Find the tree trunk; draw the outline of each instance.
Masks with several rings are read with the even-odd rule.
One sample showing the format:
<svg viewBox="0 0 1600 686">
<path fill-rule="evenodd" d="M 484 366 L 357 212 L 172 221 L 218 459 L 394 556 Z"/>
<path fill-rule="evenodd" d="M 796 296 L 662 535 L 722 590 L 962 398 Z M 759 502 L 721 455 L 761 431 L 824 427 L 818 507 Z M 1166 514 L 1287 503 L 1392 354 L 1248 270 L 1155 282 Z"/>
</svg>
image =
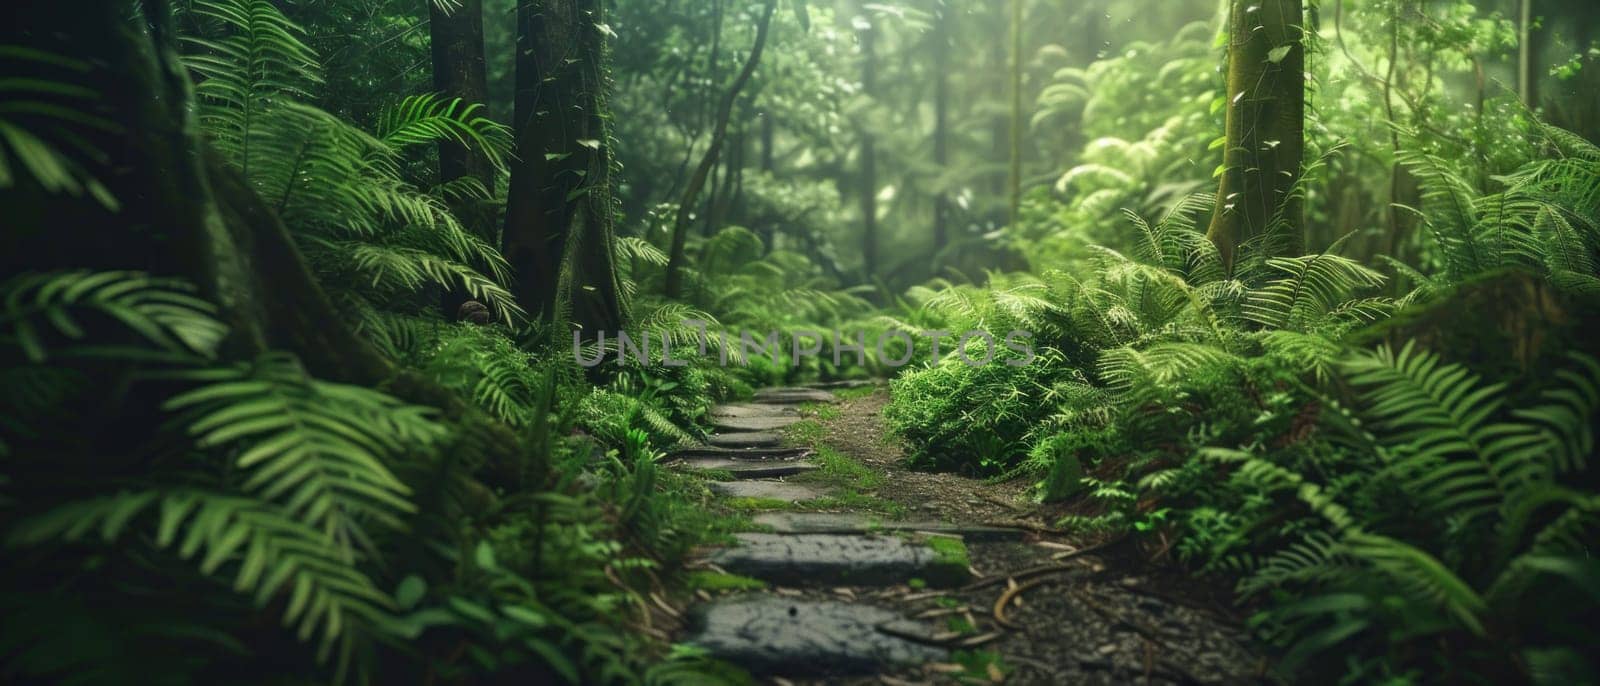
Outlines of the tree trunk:
<svg viewBox="0 0 1600 686">
<path fill-rule="evenodd" d="M 665 276 L 664 293 L 669 298 L 678 298 L 682 291 L 682 270 L 686 257 L 686 242 L 693 208 L 724 143 L 728 126 L 737 97 L 751 77 L 760 60 L 765 46 L 772 17 L 776 8 L 776 0 L 768 0 L 765 5 L 751 52 L 740 71 L 723 95 L 719 105 L 708 149 L 685 188 L 679 203 L 673 229 L 671 247 Z"/>
<path fill-rule="evenodd" d="M 762 113 L 761 121 L 761 131 L 760 135 L 761 141 L 761 171 L 770 173 L 774 171 L 774 159 L 775 127 L 774 114 L 769 110 Z"/>
<path fill-rule="evenodd" d="M 432 0 L 424 0 L 430 11 L 429 27 L 434 89 L 445 98 L 487 106 L 488 91 L 482 16 L 482 0 L 460 0 L 460 5 L 447 12 Z M 494 166 L 480 152 L 458 141 L 442 140 L 438 145 L 440 183 L 445 184 L 464 178 L 476 178 L 492 195 L 496 181 Z M 494 209 L 489 202 L 474 200 L 451 202 L 451 208 L 469 230 L 491 244 L 495 244 Z M 462 288 L 446 289 L 441 296 L 441 310 L 446 317 L 454 317 L 462 304 L 471 298 Z"/>
<path fill-rule="evenodd" d="M 1010 71 L 1011 91 L 1011 111 L 1009 157 L 1010 164 L 1008 186 L 1008 223 L 1015 227 L 1020 215 L 1022 172 L 1023 102 L 1023 0 L 1011 0 L 1011 67 Z"/>
<path fill-rule="evenodd" d="M 1518 69 L 1517 80 L 1519 99 L 1530 108 L 1537 108 L 1535 90 L 1536 76 L 1534 72 L 1534 53 L 1532 40 L 1533 32 L 1533 0 L 1519 0 L 1518 46 Z"/>
<path fill-rule="evenodd" d="M 878 265 L 877 222 L 877 179 L 875 141 L 871 120 L 862 124 L 860 132 L 860 150 L 861 160 L 859 188 L 862 220 L 862 249 L 864 280 L 870 283 L 876 273 Z M 876 27 L 868 16 L 868 26 L 861 31 L 860 44 L 862 55 L 862 93 L 870 99 L 877 96 L 877 84 Z M 865 15 L 868 9 L 862 4 L 860 11 Z"/>
<path fill-rule="evenodd" d="M 1275 239 L 1261 249 L 1268 254 L 1297 254 L 1303 242 L 1302 206 L 1292 191 L 1300 176 L 1303 148 L 1304 100 L 1304 51 L 1301 28 L 1302 0 L 1270 0 L 1259 4 L 1234 0 L 1230 8 L 1227 89 L 1226 137 L 1224 167 L 1216 198 L 1216 207 L 1206 234 L 1221 254 L 1224 263 L 1230 270 L 1242 244 L 1266 237 Z"/>
<path fill-rule="evenodd" d="M 933 140 L 933 151 L 935 166 L 940 178 L 934 201 L 933 247 L 935 255 L 948 244 L 949 196 L 944 186 L 948 172 L 948 124 L 949 92 L 948 61 L 950 45 L 949 14 L 952 8 L 947 5 L 939 9 L 934 31 L 934 43 L 935 79 L 934 100 L 935 120 Z"/>
<path fill-rule="evenodd" d="M 605 331 L 619 327 L 624 315 L 615 263 L 610 142 L 605 119 L 605 49 L 598 25 L 604 23 L 600 0 L 531 0 L 519 4 L 515 104 L 516 158 L 512 165 L 502 246 L 506 258 L 518 276 L 513 291 L 525 308 L 555 322 L 566 321 L 586 331 Z"/>
<path fill-rule="evenodd" d="M 488 91 L 482 15 L 482 0 L 459 0 L 460 5 L 448 13 L 432 0 L 423 0 L 429 5 L 431 48 L 434 89 L 446 98 L 458 98 L 467 103 L 488 106 Z M 493 167 L 485 157 L 460 142 L 446 140 L 439 144 L 439 168 L 441 184 L 465 177 L 476 178 L 492 191 L 495 179 Z"/>
</svg>

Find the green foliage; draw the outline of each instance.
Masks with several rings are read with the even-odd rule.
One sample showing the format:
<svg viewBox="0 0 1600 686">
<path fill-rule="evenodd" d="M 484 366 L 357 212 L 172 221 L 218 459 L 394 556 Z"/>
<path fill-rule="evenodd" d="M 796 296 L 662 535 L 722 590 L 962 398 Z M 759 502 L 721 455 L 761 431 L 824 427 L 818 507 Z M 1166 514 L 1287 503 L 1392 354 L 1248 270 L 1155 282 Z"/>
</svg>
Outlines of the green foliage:
<svg viewBox="0 0 1600 686">
<path fill-rule="evenodd" d="M 219 152 L 236 167 L 285 222 L 327 286 L 336 286 L 341 303 L 369 322 L 376 321 L 375 309 L 417 293 L 424 285 L 461 290 L 493 308 L 507 325 L 518 321 L 524 313 L 505 288 L 511 270 L 499 253 L 465 228 L 447 208 L 446 199 L 488 197 L 490 189 L 458 184 L 425 192 L 406 177 L 403 156 L 406 148 L 448 141 L 470 144 L 499 164 L 510 147 L 510 130 L 479 115 L 477 107 L 428 95 L 408 97 L 379 114 L 375 136 L 303 101 L 321 78 L 316 55 L 302 41 L 303 31 L 266 0 L 224 0 L 197 3 L 194 11 L 219 26 L 217 37 L 189 38 L 196 50 L 185 61 L 202 78 L 196 88 L 202 126 Z"/>
<path fill-rule="evenodd" d="M 0 83 L 0 141 L 0 190 L 11 189 L 24 179 L 51 193 L 87 194 L 107 209 L 117 209 L 118 203 L 101 182 L 89 176 L 62 148 L 93 156 L 96 152 L 70 131 L 72 126 L 87 127 L 116 131 L 116 125 L 90 113 L 99 94 L 77 82 L 88 65 L 66 57 L 12 45 L 0 45 L 0 73 L 27 74 L 28 78 L 8 78 Z"/>
<path fill-rule="evenodd" d="M 1583 540 L 1595 532 L 1597 499 L 1581 486 L 1594 446 L 1593 429 L 1600 406 L 1600 363 L 1579 354 L 1537 400 L 1508 407 L 1501 384 L 1486 384 L 1460 366 L 1408 346 L 1397 353 L 1386 348 L 1353 354 L 1342 366 L 1348 381 L 1361 390 L 1353 418 L 1328 422 L 1335 434 L 1295 451 L 1334 451 L 1307 466 L 1339 464 L 1341 470 L 1322 476 L 1257 452 L 1215 448 L 1201 451 L 1201 459 L 1225 467 L 1232 475 L 1214 503 L 1286 492 L 1298 502 L 1270 542 L 1256 539 L 1248 549 L 1268 552 L 1233 558 L 1249 574 L 1238 585 L 1243 594 L 1270 593 L 1276 600 L 1254 620 L 1265 635 L 1289 648 L 1284 669 L 1295 669 L 1311 660 L 1333 660 L 1358 646 L 1360 655 L 1386 655 L 1405 668 L 1409 646 L 1448 638 L 1454 663 L 1433 674 L 1504 673 L 1547 659 L 1593 671 L 1569 647 L 1583 640 L 1575 628 L 1600 599 L 1590 591 L 1600 579 Z M 1507 644 L 1494 635 L 1518 635 L 1518 642 Z M 1220 521 L 1192 520 L 1210 529 Z M 1339 437 L 1340 425 L 1355 433 Z"/>
</svg>

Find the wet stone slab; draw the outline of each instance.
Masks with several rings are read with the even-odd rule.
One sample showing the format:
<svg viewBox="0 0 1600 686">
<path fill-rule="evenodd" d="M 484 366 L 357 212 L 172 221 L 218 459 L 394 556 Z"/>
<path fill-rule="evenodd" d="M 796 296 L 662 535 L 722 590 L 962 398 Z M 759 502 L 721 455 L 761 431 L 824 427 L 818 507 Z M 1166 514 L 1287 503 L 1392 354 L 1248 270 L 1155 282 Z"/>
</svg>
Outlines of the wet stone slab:
<svg viewBox="0 0 1600 686">
<path fill-rule="evenodd" d="M 876 386 L 879 382 L 867 379 L 856 379 L 852 380 L 842 380 L 805 384 L 805 388 L 826 390 L 835 389 L 852 389 Z"/>
<path fill-rule="evenodd" d="M 807 388 L 791 387 L 793 388 L 773 388 L 757 391 L 754 396 L 755 401 L 759 403 L 782 404 L 828 403 L 837 402 L 837 397 L 832 393 L 824 390 Z"/>
<path fill-rule="evenodd" d="M 819 585 L 887 585 L 903 583 L 912 578 L 921 578 L 931 586 L 950 586 L 965 582 L 968 572 L 964 565 L 956 565 L 943 561 L 932 548 L 892 536 L 809 534 L 742 533 L 736 535 L 737 545 L 715 551 L 708 560 L 731 573 L 749 576 L 780 585 L 812 586 Z"/>
<path fill-rule="evenodd" d="M 788 405 L 739 403 L 713 406 L 708 413 L 711 417 L 735 417 L 739 418 L 762 417 L 798 416 L 798 411 L 795 407 Z"/>
<path fill-rule="evenodd" d="M 887 521 L 880 518 L 854 513 L 776 513 L 760 514 L 754 518 L 754 523 L 770 527 L 778 534 L 862 534 L 874 532 L 924 532 L 958 536 L 967 541 L 1010 541 L 1024 539 L 1027 533 L 1019 529 L 951 524 L 934 521 Z"/>
<path fill-rule="evenodd" d="M 777 500 L 789 502 L 800 502 L 817 499 L 825 495 L 820 491 L 805 485 L 778 481 L 750 480 L 725 482 L 713 482 L 708 485 L 711 490 L 726 497 Z"/>
<path fill-rule="evenodd" d="M 714 447 L 737 448 L 764 447 L 773 447 L 781 445 L 783 440 L 781 435 L 771 432 L 734 432 L 714 434 L 706 438 L 707 444 Z"/>
<path fill-rule="evenodd" d="M 707 458 L 754 460 L 792 460 L 803 459 L 812 455 L 813 451 L 809 448 L 801 447 L 787 447 L 725 448 L 706 446 L 682 448 L 674 451 L 669 456 L 674 459 Z"/>
<path fill-rule="evenodd" d="M 676 462 L 675 465 L 682 469 L 702 471 L 718 471 L 729 472 L 737 479 L 759 479 L 789 476 L 819 469 L 817 465 L 801 460 L 747 460 L 711 457 L 690 457 Z"/>
<path fill-rule="evenodd" d="M 711 418 L 711 423 L 715 428 L 736 431 L 745 431 L 768 432 L 787 427 L 800 422 L 802 418 L 797 415 L 787 416 L 743 417 L 720 416 Z"/>
<path fill-rule="evenodd" d="M 696 609 L 693 620 L 698 629 L 687 641 L 707 650 L 712 656 L 738 665 L 758 675 L 771 674 L 830 676 L 871 673 L 889 666 L 933 662 L 947 659 L 946 651 L 898 638 L 877 630 L 880 625 L 924 634 L 925 629 L 893 612 L 876 607 L 832 601 L 799 601 L 775 596 L 759 595 L 736 597 Z"/>
</svg>

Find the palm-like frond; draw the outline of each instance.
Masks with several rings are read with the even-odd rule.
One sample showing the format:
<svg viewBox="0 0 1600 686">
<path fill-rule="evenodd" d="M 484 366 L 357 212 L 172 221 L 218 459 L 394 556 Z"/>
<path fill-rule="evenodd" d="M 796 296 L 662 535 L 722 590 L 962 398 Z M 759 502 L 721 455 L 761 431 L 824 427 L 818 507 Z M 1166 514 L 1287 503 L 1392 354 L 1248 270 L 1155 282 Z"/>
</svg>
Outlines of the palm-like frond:
<svg viewBox="0 0 1600 686">
<path fill-rule="evenodd" d="M 380 113 L 376 131 L 377 137 L 393 148 L 450 141 L 478 150 L 495 169 L 502 172 L 506 170 L 505 158 L 510 154 L 513 141 L 510 129 L 482 115 L 482 103 L 468 103 L 459 98 L 446 99 L 434 94 L 421 94 L 407 97 Z"/>
<path fill-rule="evenodd" d="M 6 542 L 13 546 L 33 546 L 59 542 L 75 542 L 96 534 L 107 543 L 119 539 L 139 524 L 158 548 L 174 548 L 182 559 L 196 559 L 201 573 L 210 574 L 232 569 L 235 591 L 252 594 L 257 607 L 266 607 L 281 598 L 285 599 L 283 622 L 296 625 L 301 640 L 309 640 L 321 633 L 321 653 L 326 655 L 338 641 L 354 631 L 379 624 L 392 608 L 393 601 L 364 574 L 346 562 L 324 533 L 258 499 L 196 489 L 172 489 L 132 491 L 70 502 L 18 523 L 11 531 Z"/>
<path fill-rule="evenodd" d="M 119 205 L 102 183 L 85 172 L 72 157 L 98 154 L 71 132 L 75 129 L 116 130 L 114 124 L 90 113 L 99 94 L 75 82 L 88 65 L 56 55 L 18 46 L 0 45 L 0 71 L 10 74 L 40 74 L 34 78 L 7 78 L 0 81 L 0 190 L 17 185 L 20 170 L 47 193 L 87 194 L 106 208 L 115 210 Z"/>
<path fill-rule="evenodd" d="M 185 282 L 156 278 L 137 272 L 72 272 L 22 274 L 0 285 L 4 300 L 0 308 L 0 341 L 15 343 L 34 363 L 46 360 L 51 339 L 82 340 L 86 333 L 85 314 L 92 313 L 108 317 L 162 351 L 172 355 L 211 357 L 228 329 L 214 318 L 215 306 L 193 295 L 195 289 Z M 110 354 L 131 355 L 135 352 L 102 351 Z"/>
<path fill-rule="evenodd" d="M 407 497 L 410 490 L 393 475 L 387 464 L 414 447 L 424 447 L 441 436 L 443 430 L 429 419 L 424 408 L 407 406 L 385 394 L 358 387 L 311 380 L 293 357 L 273 354 L 246 366 L 186 372 L 183 377 L 204 384 L 168 400 L 163 408 L 182 413 L 187 432 L 204 448 L 232 447 L 237 467 L 249 474 L 242 487 L 263 500 L 281 504 L 284 512 L 321 531 L 351 559 L 353 545 L 371 546 L 365 525 L 370 522 L 399 529 L 401 515 L 414 510 Z"/>
<path fill-rule="evenodd" d="M 1244 304 L 1243 315 L 1247 320 L 1268 328 L 1307 331 L 1340 323 L 1370 321 L 1386 314 L 1390 304 L 1376 298 L 1354 304 L 1349 299 L 1358 290 L 1378 287 L 1386 280 L 1380 273 L 1346 257 L 1324 253 L 1293 258 L 1271 258 L 1265 261 L 1266 268 L 1283 275 L 1250 292 Z"/>
</svg>

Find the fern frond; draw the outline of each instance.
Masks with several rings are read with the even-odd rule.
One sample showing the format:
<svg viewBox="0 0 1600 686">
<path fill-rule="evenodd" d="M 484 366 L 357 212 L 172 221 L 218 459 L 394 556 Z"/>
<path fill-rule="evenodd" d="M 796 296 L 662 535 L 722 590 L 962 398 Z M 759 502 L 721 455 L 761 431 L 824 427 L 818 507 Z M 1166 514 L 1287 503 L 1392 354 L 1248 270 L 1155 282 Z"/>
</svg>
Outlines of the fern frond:
<svg viewBox="0 0 1600 686">
<path fill-rule="evenodd" d="M 395 528 L 401 527 L 400 516 L 414 510 L 407 497 L 409 489 L 394 476 L 387 465 L 412 446 L 426 446 L 444 433 L 420 407 L 406 406 L 391 397 L 372 390 L 317 381 L 309 378 L 294 357 L 273 353 L 258 359 L 254 365 L 185 372 L 181 378 L 203 382 L 202 386 L 169 399 L 162 408 L 182 414 L 182 422 L 203 448 L 228 447 L 236 453 L 236 465 L 249 474 L 242 487 L 265 500 L 280 503 L 284 512 L 323 532 L 341 551 L 347 561 L 353 558 L 352 545 L 370 546 L 364 523 L 373 522 Z"/>
<path fill-rule="evenodd" d="M 139 272 L 117 271 L 99 272 L 77 271 L 17 275 L 0 286 L 0 296 L 3 300 L 0 311 L 0 340 L 18 345 L 33 363 L 46 360 L 52 338 L 80 341 L 86 334 L 84 315 L 92 312 L 109 318 L 166 354 L 182 357 L 212 358 L 228 328 L 215 319 L 215 306 L 193 295 L 195 289 L 187 283 L 170 279 L 159 279 Z M 132 355 L 138 353 L 122 347 L 106 354 Z"/>
</svg>

